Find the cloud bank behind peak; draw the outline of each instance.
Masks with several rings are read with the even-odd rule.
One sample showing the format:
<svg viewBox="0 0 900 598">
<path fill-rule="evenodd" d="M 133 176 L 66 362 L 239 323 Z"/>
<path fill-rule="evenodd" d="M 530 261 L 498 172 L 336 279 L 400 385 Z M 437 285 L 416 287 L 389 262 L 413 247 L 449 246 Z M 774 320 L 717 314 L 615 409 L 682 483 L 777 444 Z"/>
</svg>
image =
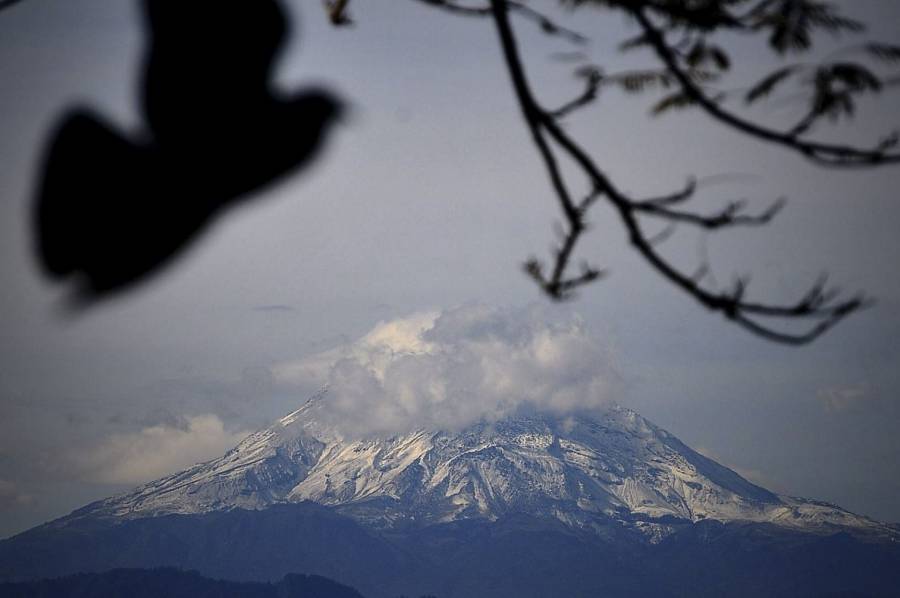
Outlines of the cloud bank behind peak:
<svg viewBox="0 0 900 598">
<path fill-rule="evenodd" d="M 494 422 L 524 409 L 559 414 L 600 408 L 610 402 L 618 384 L 609 349 L 592 337 L 578 317 L 555 315 L 543 308 L 503 309 L 480 305 L 471 305 L 440 311 L 425 312 L 381 323 L 355 342 L 274 369 L 277 379 L 298 384 L 328 386 L 329 398 L 321 416 L 348 436 L 398 434 L 417 429 L 455 430 L 480 421 Z"/>
</svg>

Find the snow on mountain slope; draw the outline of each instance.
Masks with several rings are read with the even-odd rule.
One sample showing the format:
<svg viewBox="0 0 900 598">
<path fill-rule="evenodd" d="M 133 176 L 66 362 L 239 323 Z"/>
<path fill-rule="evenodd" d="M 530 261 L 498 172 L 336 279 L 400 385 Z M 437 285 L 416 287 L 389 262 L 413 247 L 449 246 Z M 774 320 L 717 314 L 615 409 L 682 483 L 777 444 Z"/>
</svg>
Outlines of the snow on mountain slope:
<svg viewBox="0 0 900 598">
<path fill-rule="evenodd" d="M 422 430 L 389 438 L 345 439 L 336 430 L 321 424 L 317 414 L 328 399 L 324 392 L 268 428 L 251 435 L 223 457 L 145 485 L 132 492 L 95 503 L 78 514 L 107 517 L 136 518 L 176 513 L 189 514 L 236 508 L 261 509 L 276 503 L 311 501 L 334 507 L 369 525 L 385 528 L 400 525 L 424 525 L 470 518 L 493 520 L 513 512 L 557 519 L 570 526 L 589 530 L 614 520 L 654 538 L 665 534 L 666 526 L 677 520 L 697 522 L 704 519 L 762 522 L 819 532 L 845 526 L 875 533 L 886 533 L 884 525 L 825 503 L 778 496 L 743 479 L 739 475 L 690 449 L 676 438 L 630 410 L 616 406 L 593 414 L 562 418 L 542 415 L 523 415 L 492 424 L 480 423 L 456 433 Z"/>
</svg>

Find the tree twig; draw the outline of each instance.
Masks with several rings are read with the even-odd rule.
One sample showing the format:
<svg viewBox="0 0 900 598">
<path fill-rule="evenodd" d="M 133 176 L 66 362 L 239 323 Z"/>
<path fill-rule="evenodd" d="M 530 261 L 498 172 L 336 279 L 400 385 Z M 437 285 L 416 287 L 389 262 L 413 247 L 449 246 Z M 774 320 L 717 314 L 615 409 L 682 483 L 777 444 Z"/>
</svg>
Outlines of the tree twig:
<svg viewBox="0 0 900 598">
<path fill-rule="evenodd" d="M 18 4 L 24 0 L 0 0 L 0 11 L 4 10 Z"/>
<path fill-rule="evenodd" d="M 654 25 L 640 4 L 634 4 L 629 11 L 644 31 L 644 38 L 679 84 L 684 94 L 714 119 L 751 136 L 789 148 L 802 154 L 811 160 L 824 165 L 845 167 L 868 166 L 900 162 L 900 154 L 890 154 L 878 149 L 864 149 L 851 146 L 824 143 L 799 139 L 799 134 L 808 129 L 809 124 L 798 130 L 784 132 L 768 128 L 742 118 L 726 110 L 712 98 L 706 95 L 681 66 L 675 51 L 667 44 L 663 32 Z"/>
<path fill-rule="evenodd" d="M 687 200 L 694 193 L 694 184 L 690 183 L 684 190 L 655 200 L 639 202 L 627 197 L 606 177 L 589 156 L 558 124 L 552 113 L 541 108 L 531 92 L 508 16 L 508 7 L 505 0 L 491 0 L 491 8 L 506 63 L 521 110 L 551 177 L 558 201 L 570 224 L 569 232 L 562 250 L 557 252 L 554 274 L 565 272 L 580 230 L 584 227 L 584 212 L 576 208 L 566 190 L 556 158 L 548 145 L 549 138 L 592 180 L 596 196 L 605 197 L 618 213 L 633 246 L 658 273 L 710 310 L 718 312 L 753 333 L 770 340 L 791 345 L 806 344 L 820 336 L 848 315 L 868 305 L 869 301 L 860 295 L 837 303 L 837 291 L 826 289 L 824 280 L 818 281 L 797 303 L 782 305 L 751 302 L 745 299 L 747 281 L 740 278 L 731 291 L 712 291 L 702 286 L 703 275 L 687 275 L 676 268 L 654 249 L 654 239 L 644 236 L 637 214 L 648 212 L 673 222 L 686 221 L 705 227 L 733 224 L 758 224 L 766 222 L 776 214 L 780 202 L 759 216 L 739 216 L 737 207 L 726 208 L 723 213 L 708 217 L 673 211 L 664 206 Z M 812 320 L 812 324 L 799 333 L 779 329 L 762 323 L 758 318 L 783 318 Z M 526 268 L 550 292 L 535 259 L 526 263 Z M 572 288 L 595 278 L 583 276 L 571 279 Z"/>
</svg>

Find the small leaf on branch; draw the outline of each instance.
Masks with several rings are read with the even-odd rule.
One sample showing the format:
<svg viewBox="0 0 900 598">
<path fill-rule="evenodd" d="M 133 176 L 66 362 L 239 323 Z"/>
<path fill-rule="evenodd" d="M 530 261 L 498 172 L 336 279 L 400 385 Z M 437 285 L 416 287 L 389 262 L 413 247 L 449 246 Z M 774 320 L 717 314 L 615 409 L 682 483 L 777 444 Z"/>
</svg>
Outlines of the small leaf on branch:
<svg viewBox="0 0 900 598">
<path fill-rule="evenodd" d="M 652 107 L 651 112 L 654 116 L 658 116 L 670 110 L 678 110 L 687 108 L 691 106 L 695 103 L 691 97 L 682 92 L 677 92 L 663 98 Z"/>
<path fill-rule="evenodd" d="M 753 86 L 747 93 L 744 100 L 749 104 L 769 95 L 775 88 L 796 72 L 798 66 L 789 66 L 777 70 L 769 74 Z"/>
<path fill-rule="evenodd" d="M 619 51 L 625 52 L 647 46 L 650 44 L 649 39 L 646 34 L 643 34 L 629 39 L 623 42 L 619 46 Z"/>
<path fill-rule="evenodd" d="M 900 61 L 900 46 L 876 43 L 870 43 L 865 45 L 864 50 L 871 56 L 885 62 L 896 62 Z"/>
</svg>

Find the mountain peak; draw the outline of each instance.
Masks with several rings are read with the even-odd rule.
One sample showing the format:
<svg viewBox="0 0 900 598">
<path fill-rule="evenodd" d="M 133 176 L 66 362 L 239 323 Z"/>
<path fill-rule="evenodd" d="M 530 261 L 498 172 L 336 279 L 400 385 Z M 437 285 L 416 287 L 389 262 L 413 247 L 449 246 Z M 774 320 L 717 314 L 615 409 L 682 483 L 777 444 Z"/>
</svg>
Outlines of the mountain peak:
<svg viewBox="0 0 900 598">
<path fill-rule="evenodd" d="M 275 504 L 309 501 L 325 505 L 368 525 L 380 528 L 430 525 L 468 519 L 494 520 L 519 513 L 556 520 L 571 528 L 596 532 L 612 524 L 634 530 L 654 541 L 666 535 L 674 523 L 707 520 L 761 522 L 816 532 L 845 528 L 883 534 L 883 525 L 825 503 L 780 496 L 749 482 L 731 470 L 702 455 L 631 410 L 617 405 L 565 416 L 527 412 L 497 421 L 482 421 L 457 431 L 421 429 L 388 437 L 350 438 L 328 423 L 328 396 L 324 391 L 269 427 L 250 435 L 226 455 L 90 506 L 84 514 L 130 519 L 170 514 L 192 514 L 235 509 L 262 509 Z"/>
</svg>

